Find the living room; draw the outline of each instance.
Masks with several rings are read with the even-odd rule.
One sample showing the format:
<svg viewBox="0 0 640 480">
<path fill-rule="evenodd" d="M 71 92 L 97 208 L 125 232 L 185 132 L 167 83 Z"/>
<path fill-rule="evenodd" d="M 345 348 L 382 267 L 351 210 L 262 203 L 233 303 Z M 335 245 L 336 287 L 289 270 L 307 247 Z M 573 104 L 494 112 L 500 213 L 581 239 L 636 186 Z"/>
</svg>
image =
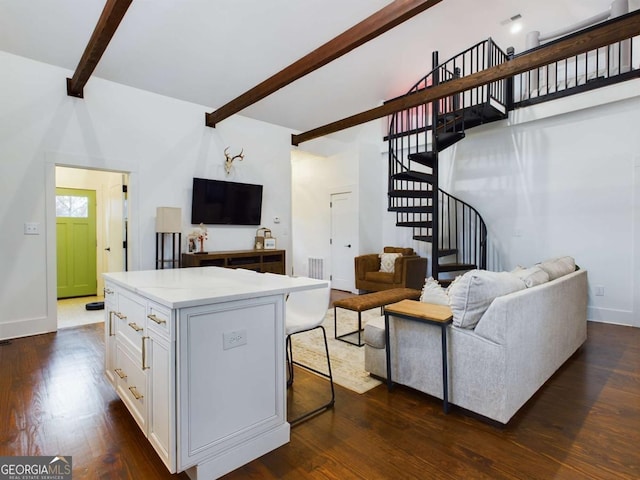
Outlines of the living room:
<svg viewBox="0 0 640 480">
<path fill-rule="evenodd" d="M 412 241 L 410 232 L 395 227 L 395 217 L 386 211 L 386 158 L 383 120 L 357 127 L 331 139 L 317 140 L 291 148 L 292 129 L 237 114 L 210 128 L 204 126 L 203 116 L 211 107 L 145 91 L 94 76 L 87 85 L 84 100 L 65 95 L 65 81 L 74 71 L 2 50 L 0 56 L 3 89 L 0 94 L 2 134 L 0 172 L 3 188 L 3 230 L 0 257 L 7 280 L 0 294 L 0 340 L 56 331 L 55 209 L 55 166 L 127 172 L 130 180 L 130 266 L 132 270 L 154 269 L 155 217 L 157 206 L 181 206 L 185 233 L 193 229 L 188 220 L 192 177 L 214 178 L 264 184 L 263 224 L 271 229 L 279 247 L 288 251 L 288 272 L 305 275 L 309 257 L 329 258 L 330 216 L 328 208 L 329 193 L 353 185 L 358 196 L 358 237 L 352 254 L 378 252 L 385 245 L 413 246 L 425 257 L 427 247 Z M 441 186 L 463 197 L 481 211 L 490 230 L 491 269 L 501 270 L 529 264 L 557 255 L 571 254 L 589 274 L 589 320 L 640 327 L 640 256 L 636 240 L 640 234 L 640 155 L 640 140 L 636 133 L 640 112 L 640 79 L 618 85 L 523 110 L 504 121 L 470 130 L 465 140 L 441 155 Z M 206 250 L 252 248 L 255 227 L 210 227 Z M 227 177 L 223 167 L 225 147 L 244 151 L 245 157 Z M 24 236 L 25 222 L 40 224 L 41 234 Z M 593 13 L 607 7 L 608 1 L 591 4 Z M 406 78 L 402 88 L 408 88 L 416 78 Z M 83 45 L 75 45 L 79 58 Z M 303 191 L 313 198 L 300 198 Z"/>
</svg>

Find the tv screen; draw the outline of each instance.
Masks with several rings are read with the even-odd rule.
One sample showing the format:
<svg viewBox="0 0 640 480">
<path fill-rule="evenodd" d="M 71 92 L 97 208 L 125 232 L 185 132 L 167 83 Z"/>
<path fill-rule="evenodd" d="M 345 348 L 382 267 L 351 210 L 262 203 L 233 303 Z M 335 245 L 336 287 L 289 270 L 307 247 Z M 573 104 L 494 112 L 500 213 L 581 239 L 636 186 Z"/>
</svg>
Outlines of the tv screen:
<svg viewBox="0 0 640 480">
<path fill-rule="evenodd" d="M 245 225 L 260 225 L 261 221 L 262 192 L 264 187 L 260 185 L 197 178 L 193 178 L 193 183 L 191 224 Z"/>
</svg>

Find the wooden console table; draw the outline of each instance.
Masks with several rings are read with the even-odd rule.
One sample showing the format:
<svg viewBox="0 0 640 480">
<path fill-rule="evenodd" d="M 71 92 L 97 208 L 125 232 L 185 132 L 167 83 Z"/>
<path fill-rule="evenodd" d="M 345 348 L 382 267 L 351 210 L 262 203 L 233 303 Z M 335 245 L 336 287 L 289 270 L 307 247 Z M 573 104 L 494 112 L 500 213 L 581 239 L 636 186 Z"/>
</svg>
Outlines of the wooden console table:
<svg viewBox="0 0 640 480">
<path fill-rule="evenodd" d="M 253 270 L 260 272 L 267 272 L 285 275 L 285 250 L 239 250 L 237 251 L 223 251 L 191 254 L 187 253 L 182 253 L 182 267 L 191 267 L 214 266 L 229 268 L 241 268 Z"/>
</svg>

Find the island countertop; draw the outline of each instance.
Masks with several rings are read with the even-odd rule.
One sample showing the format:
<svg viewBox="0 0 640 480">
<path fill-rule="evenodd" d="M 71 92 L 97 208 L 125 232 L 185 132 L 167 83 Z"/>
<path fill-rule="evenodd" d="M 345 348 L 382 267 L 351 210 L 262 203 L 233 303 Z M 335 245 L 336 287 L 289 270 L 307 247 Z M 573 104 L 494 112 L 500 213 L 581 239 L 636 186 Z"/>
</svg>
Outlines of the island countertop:
<svg viewBox="0 0 640 480">
<path fill-rule="evenodd" d="M 255 272 L 246 270 L 215 267 L 189 268 L 135 271 L 104 273 L 105 279 L 142 295 L 172 309 L 266 296 L 327 286 L 327 281 L 308 278 Z"/>
</svg>

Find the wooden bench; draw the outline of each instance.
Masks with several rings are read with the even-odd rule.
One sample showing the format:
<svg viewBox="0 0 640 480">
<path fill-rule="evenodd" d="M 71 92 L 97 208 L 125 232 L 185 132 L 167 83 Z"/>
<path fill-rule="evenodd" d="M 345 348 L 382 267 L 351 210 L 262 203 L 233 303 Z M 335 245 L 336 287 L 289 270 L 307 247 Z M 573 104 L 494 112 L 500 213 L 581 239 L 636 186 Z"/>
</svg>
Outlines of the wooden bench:
<svg viewBox="0 0 640 480">
<path fill-rule="evenodd" d="M 360 347 L 364 345 L 362 338 L 362 321 L 361 316 L 362 312 L 375 308 L 380 307 L 382 316 L 382 308 L 387 305 L 407 299 L 416 300 L 420 298 L 421 294 L 420 290 L 408 288 L 396 288 L 345 298 L 334 302 L 334 338 Z M 337 324 L 337 308 L 358 312 L 358 329 L 344 334 L 338 335 Z M 357 342 L 350 340 L 348 337 L 357 335 Z"/>
</svg>

